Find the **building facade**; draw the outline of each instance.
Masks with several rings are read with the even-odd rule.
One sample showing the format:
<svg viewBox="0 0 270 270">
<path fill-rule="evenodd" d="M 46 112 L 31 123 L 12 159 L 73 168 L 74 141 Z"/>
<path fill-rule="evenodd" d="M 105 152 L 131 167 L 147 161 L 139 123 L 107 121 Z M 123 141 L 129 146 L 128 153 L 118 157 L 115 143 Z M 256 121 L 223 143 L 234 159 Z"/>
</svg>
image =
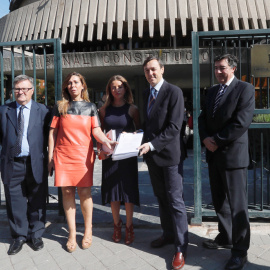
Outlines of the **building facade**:
<svg viewBox="0 0 270 270">
<path fill-rule="evenodd" d="M 135 101 L 139 106 L 141 102 L 141 94 L 147 84 L 142 69 L 142 63 L 147 56 L 154 55 L 161 57 L 165 65 L 165 79 L 181 87 L 188 99 L 191 99 L 192 75 L 191 31 L 214 31 L 252 29 L 265 29 L 270 28 L 270 0 L 264 0 L 39 0 L 11 0 L 10 5 L 10 13 L 0 19 L 0 42 L 60 38 L 62 42 L 62 56 L 63 76 L 75 70 L 81 73 L 86 77 L 88 86 L 93 89 L 95 102 L 105 89 L 107 80 L 114 74 L 121 74 L 127 78 L 135 94 Z M 205 44 L 201 44 L 200 55 L 200 62 L 206 66 L 202 71 L 201 87 L 209 87 L 209 74 L 210 70 L 208 49 Z M 53 63 L 48 55 L 48 69 L 53 68 Z M 5 73 L 9 75 L 8 67 Z M 30 65 L 27 70 L 31 71 Z"/>
</svg>

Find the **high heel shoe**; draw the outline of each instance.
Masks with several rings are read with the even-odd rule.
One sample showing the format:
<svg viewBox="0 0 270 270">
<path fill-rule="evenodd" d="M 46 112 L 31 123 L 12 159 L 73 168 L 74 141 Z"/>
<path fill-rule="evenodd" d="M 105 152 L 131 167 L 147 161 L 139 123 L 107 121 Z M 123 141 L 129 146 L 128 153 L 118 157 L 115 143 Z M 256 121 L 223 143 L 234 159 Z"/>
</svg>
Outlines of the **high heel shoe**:
<svg viewBox="0 0 270 270">
<path fill-rule="evenodd" d="M 88 237 L 83 237 L 82 242 L 82 249 L 88 249 L 92 244 L 92 238 Z"/>
<path fill-rule="evenodd" d="M 133 224 L 131 224 L 128 228 L 126 225 L 126 229 L 125 242 L 126 245 L 130 245 L 134 240 L 134 231 Z"/>
<path fill-rule="evenodd" d="M 114 232 L 112 238 L 114 241 L 115 242 L 117 243 L 121 241 L 121 230 L 122 226 L 122 222 L 121 218 L 116 226 L 114 223 Z"/>
<path fill-rule="evenodd" d="M 77 245 L 76 241 L 75 243 L 72 243 L 69 239 L 66 244 L 66 248 L 69 253 L 71 253 L 75 251 L 77 246 Z"/>
</svg>

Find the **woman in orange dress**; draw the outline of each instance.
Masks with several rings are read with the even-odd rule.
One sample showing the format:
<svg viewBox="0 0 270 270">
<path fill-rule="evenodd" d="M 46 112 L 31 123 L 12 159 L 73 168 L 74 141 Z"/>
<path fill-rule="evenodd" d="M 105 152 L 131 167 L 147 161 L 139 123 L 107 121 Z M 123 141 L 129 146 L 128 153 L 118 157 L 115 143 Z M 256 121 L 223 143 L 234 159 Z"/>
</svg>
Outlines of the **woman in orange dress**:
<svg viewBox="0 0 270 270">
<path fill-rule="evenodd" d="M 76 211 L 75 195 L 76 187 L 80 199 L 80 203 L 85 223 L 85 229 L 84 236 L 82 240 L 82 248 L 86 249 L 90 247 L 92 242 L 92 219 L 93 203 L 91 193 L 91 187 L 93 184 L 93 169 L 95 157 L 91 135 L 92 134 L 98 142 L 108 146 L 110 148 L 116 142 L 111 142 L 104 134 L 101 129 L 96 106 L 90 102 L 88 95 L 87 86 L 84 78 L 81 74 L 73 72 L 67 76 L 63 83 L 62 90 L 62 98 L 54 108 L 49 137 L 49 163 L 48 168 L 50 175 L 55 168 L 55 186 L 62 187 L 63 201 L 63 205 L 69 230 L 69 237 L 66 245 L 69 252 L 73 252 L 76 248 L 77 244 L 76 239 L 76 223 L 75 219 Z"/>
</svg>

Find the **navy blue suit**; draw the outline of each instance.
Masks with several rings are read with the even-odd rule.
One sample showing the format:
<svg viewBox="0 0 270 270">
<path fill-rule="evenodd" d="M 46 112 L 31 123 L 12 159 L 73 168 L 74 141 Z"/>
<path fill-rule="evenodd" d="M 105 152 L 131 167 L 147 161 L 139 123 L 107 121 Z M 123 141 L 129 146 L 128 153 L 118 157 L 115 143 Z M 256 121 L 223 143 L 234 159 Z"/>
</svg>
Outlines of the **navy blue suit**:
<svg viewBox="0 0 270 270">
<path fill-rule="evenodd" d="M 155 149 L 154 151 L 150 151 L 143 156 L 148 166 L 150 176 L 155 196 L 158 198 L 161 223 L 164 237 L 174 239 L 176 252 L 180 252 L 185 253 L 188 243 L 188 228 L 186 210 L 182 195 L 183 191 L 182 178 L 179 169 L 181 151 L 180 146 L 180 133 L 184 115 L 184 104 L 183 95 L 181 89 L 164 81 L 160 89 L 155 102 L 149 115 L 147 113 L 147 109 L 150 91 L 149 88 L 144 91 L 144 132 L 143 143 L 151 142 Z"/>
<path fill-rule="evenodd" d="M 41 237 L 45 227 L 47 180 L 47 151 L 48 133 L 50 117 L 49 109 L 43 105 L 32 101 L 30 113 L 29 124 L 27 132 L 27 138 L 29 146 L 30 156 L 24 160 L 17 161 L 14 155 L 14 147 L 17 135 L 17 119 L 16 102 L 12 102 L 6 105 L 0 107 L 0 142 L 2 146 L 1 159 L 1 175 L 4 186 L 7 206 L 7 211 L 12 237 L 16 239 L 24 240 L 28 237 L 33 238 Z"/>
</svg>

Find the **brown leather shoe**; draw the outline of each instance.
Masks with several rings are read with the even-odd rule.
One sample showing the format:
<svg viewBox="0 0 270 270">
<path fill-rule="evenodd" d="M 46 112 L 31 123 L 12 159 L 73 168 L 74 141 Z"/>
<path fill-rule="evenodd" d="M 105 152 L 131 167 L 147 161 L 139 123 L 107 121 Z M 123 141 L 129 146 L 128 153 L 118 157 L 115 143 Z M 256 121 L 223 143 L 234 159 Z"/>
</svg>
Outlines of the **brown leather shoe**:
<svg viewBox="0 0 270 270">
<path fill-rule="evenodd" d="M 172 269 L 175 270 L 181 269 L 184 265 L 185 264 L 185 260 L 184 256 L 182 252 L 177 252 L 173 258 L 172 265 Z"/>
<path fill-rule="evenodd" d="M 128 228 L 126 225 L 126 229 L 125 242 L 126 245 L 130 245 L 134 240 L 134 235 L 133 224 L 131 224 Z"/>
<path fill-rule="evenodd" d="M 121 230 L 122 226 L 122 222 L 121 218 L 116 226 L 114 223 L 114 232 L 112 238 L 114 241 L 115 242 L 117 243 L 121 241 Z"/>
<path fill-rule="evenodd" d="M 154 248 L 159 248 L 169 244 L 173 244 L 174 243 L 174 239 L 169 238 L 165 238 L 163 235 L 157 239 L 152 241 L 151 243 L 151 247 Z"/>
</svg>

